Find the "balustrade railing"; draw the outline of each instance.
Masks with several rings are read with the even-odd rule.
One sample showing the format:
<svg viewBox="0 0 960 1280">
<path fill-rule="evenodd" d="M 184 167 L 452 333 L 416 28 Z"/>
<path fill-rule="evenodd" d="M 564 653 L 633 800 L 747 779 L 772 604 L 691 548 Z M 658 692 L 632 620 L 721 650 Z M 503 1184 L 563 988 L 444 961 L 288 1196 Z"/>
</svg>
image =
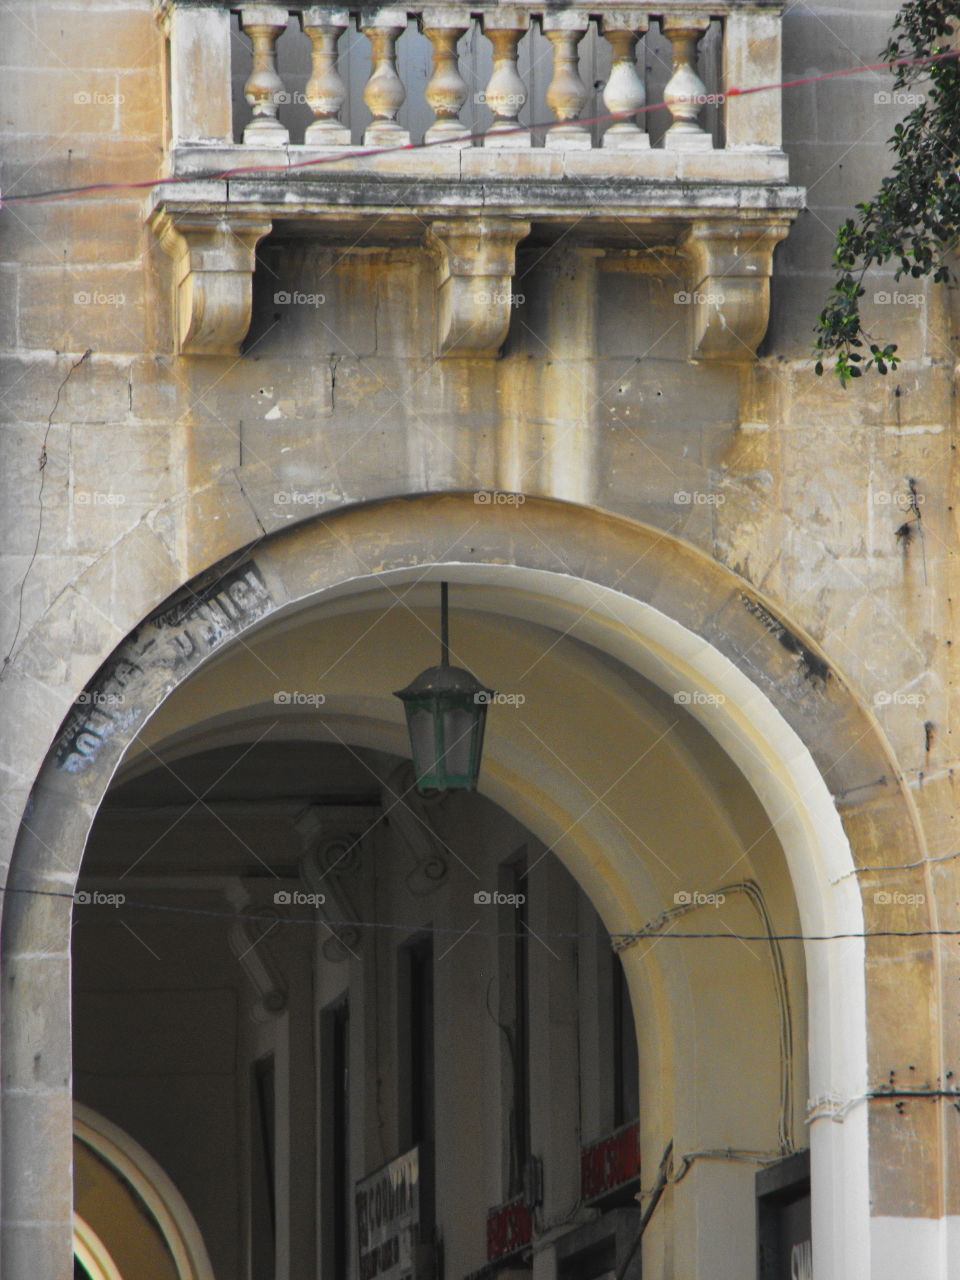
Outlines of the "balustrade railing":
<svg viewBox="0 0 960 1280">
<path fill-rule="evenodd" d="M 724 3 L 705 9 L 615 3 L 564 6 L 442 3 L 420 8 L 386 6 L 366 8 L 259 4 L 232 8 L 207 0 L 164 0 L 162 11 L 168 38 L 171 139 L 173 149 L 201 146 L 275 148 L 298 146 L 335 154 L 357 145 L 378 148 L 421 143 L 515 151 L 541 146 L 556 151 L 648 152 L 652 144 L 667 151 L 780 152 L 780 91 L 724 98 L 723 87 L 776 83 L 780 76 L 780 9 Z M 633 114 L 648 101 L 664 104 L 650 130 L 646 113 Z M 596 127 L 583 122 L 586 108 L 593 115 L 620 115 Z M 520 125 L 548 121 L 550 129 L 527 131 Z"/>
</svg>

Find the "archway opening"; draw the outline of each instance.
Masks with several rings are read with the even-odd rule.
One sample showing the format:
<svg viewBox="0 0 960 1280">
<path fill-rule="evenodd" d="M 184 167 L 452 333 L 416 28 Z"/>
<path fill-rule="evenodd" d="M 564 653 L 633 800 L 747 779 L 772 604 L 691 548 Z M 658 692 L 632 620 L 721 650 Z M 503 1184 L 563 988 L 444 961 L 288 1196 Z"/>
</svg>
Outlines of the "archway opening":
<svg viewBox="0 0 960 1280">
<path fill-rule="evenodd" d="M 805 1145 L 800 1108 L 805 1095 L 805 980 L 802 950 L 763 942 L 763 934 L 801 932 L 790 875 L 774 826 L 740 772 L 690 712 L 722 709 L 725 695 L 688 686 L 668 696 L 586 626 L 579 635 L 559 624 L 564 604 L 498 587 L 464 585 L 455 615 L 457 654 L 504 695 L 491 710 L 482 794 L 421 805 L 402 778 L 403 728 L 389 698 L 434 652 L 436 591 L 398 582 L 370 590 L 368 584 L 269 621 L 205 665 L 168 697 L 130 752 L 99 815 L 83 868 L 77 937 L 77 1088 L 124 1093 L 134 1125 L 145 1103 L 129 1085 L 173 1047 L 194 1065 L 155 1073 L 154 1086 L 171 1106 L 155 1124 L 154 1142 L 177 1145 L 177 1126 L 222 1155 L 232 1141 L 236 1210 L 229 1222 L 197 1209 L 228 1268 L 272 1264 L 283 1278 L 319 1261 L 330 1275 L 363 1252 L 362 1194 L 377 1195 L 377 1174 L 410 1178 L 397 1161 L 430 1141 L 438 1146 L 422 1164 L 459 1207 L 453 1215 L 436 1198 L 424 1245 L 442 1244 L 449 1275 L 465 1276 L 491 1265 L 523 1270 L 537 1245 L 551 1250 L 558 1277 L 608 1265 L 605 1237 L 589 1224 L 632 1205 L 603 1203 L 620 1185 L 584 1196 L 582 1161 L 615 1161 L 616 1111 L 601 1119 L 601 1066 L 617 1036 L 611 985 L 623 966 L 619 1026 L 628 1007 L 636 1021 L 640 1169 L 647 1193 L 663 1181 L 641 1251 L 653 1276 L 679 1255 L 691 1274 L 741 1276 L 754 1255 L 755 1171 Z M 415 1095 L 429 1057 L 438 1130 L 430 1135 Z M 527 1118 L 518 1085 L 522 1038 L 539 1047 L 527 1062 Z M 525 1228 L 530 1215 L 530 1248 L 496 1252 Z M 694 921 L 715 938 L 670 940 Z M 350 1159 L 332 1176 L 328 1156 L 339 1142 Z M 710 1261 L 710 1233 L 725 1239 L 724 1262 Z M 436 1036 L 443 1025 L 454 1059 L 442 1061 Z M 348 1058 L 355 1074 L 344 1099 L 342 1072 Z M 432 1050 L 425 1050 L 427 1010 L 433 1009 Z M 206 1069 L 205 1104 L 194 1091 Z M 527 982 L 528 1012 L 515 1018 Z M 657 920 L 652 937 L 630 938 Z"/>
</svg>

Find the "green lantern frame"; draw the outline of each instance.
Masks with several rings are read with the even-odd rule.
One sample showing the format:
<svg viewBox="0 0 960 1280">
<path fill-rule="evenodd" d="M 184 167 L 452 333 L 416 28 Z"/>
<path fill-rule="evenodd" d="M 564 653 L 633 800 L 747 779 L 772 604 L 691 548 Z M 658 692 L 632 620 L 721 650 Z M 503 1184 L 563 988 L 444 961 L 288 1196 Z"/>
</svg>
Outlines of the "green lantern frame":
<svg viewBox="0 0 960 1280">
<path fill-rule="evenodd" d="M 403 701 L 418 791 L 476 790 L 481 760 L 487 708 L 495 694 L 467 670 L 449 664 L 448 584 L 441 584 L 441 663 L 422 672 L 407 686 L 393 695 Z"/>
</svg>

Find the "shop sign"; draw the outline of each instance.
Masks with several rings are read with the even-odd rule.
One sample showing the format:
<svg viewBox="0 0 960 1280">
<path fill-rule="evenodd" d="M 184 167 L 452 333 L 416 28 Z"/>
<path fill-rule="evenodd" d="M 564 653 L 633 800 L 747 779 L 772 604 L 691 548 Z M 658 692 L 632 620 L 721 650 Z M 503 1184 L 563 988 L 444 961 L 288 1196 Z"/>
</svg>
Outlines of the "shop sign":
<svg viewBox="0 0 960 1280">
<path fill-rule="evenodd" d="M 585 1202 L 593 1201 L 639 1177 L 639 1125 L 635 1122 L 621 1128 L 611 1135 L 581 1150 L 581 1195 Z"/>
<path fill-rule="evenodd" d="M 487 1259 L 492 1261 L 513 1253 L 531 1243 L 533 1231 L 532 1214 L 522 1197 L 518 1198 L 502 1206 L 489 1211 L 487 1219 Z"/>
<path fill-rule="evenodd" d="M 359 1280 L 404 1280 L 414 1274 L 416 1247 L 419 1241 L 420 1207 L 419 1148 L 414 1148 L 356 1184 L 356 1208 L 359 1258 Z"/>
</svg>

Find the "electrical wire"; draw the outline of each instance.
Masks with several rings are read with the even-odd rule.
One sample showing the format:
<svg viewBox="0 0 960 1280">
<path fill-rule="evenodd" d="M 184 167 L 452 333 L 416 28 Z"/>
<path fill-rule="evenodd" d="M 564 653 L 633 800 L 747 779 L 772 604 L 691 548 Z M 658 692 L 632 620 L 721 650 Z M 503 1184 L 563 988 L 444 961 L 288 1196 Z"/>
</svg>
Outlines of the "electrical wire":
<svg viewBox="0 0 960 1280">
<path fill-rule="evenodd" d="M 881 1087 L 844 1100 L 831 1094 L 815 1100 L 810 1107 L 804 1119 L 804 1125 L 810 1126 L 820 1120 L 829 1119 L 835 1123 L 842 1124 L 853 1107 L 865 1101 L 882 1100 L 894 1100 L 900 1107 L 905 1101 L 917 1099 L 948 1099 L 960 1111 L 960 1088 L 954 1089 L 898 1089 L 890 1087 Z"/>
<path fill-rule="evenodd" d="M 471 936 L 508 939 L 552 938 L 559 940 L 577 940 L 582 936 L 579 932 L 539 930 L 536 935 L 523 931 L 488 930 L 405 922 L 338 920 L 326 917 L 281 917 L 251 913 L 238 914 L 213 909 L 127 900 L 124 895 L 102 890 L 104 898 L 121 897 L 121 902 L 77 903 L 76 894 L 0 885 L 0 893 L 14 893 L 62 899 L 80 905 L 97 905 L 110 907 L 235 921 L 240 918 L 246 921 L 309 926 L 315 926 L 321 921 L 330 928 L 375 929 L 438 935 L 462 936 L 469 932 Z M 960 938 L 960 929 L 878 930 L 821 934 L 783 933 L 744 934 L 726 930 L 714 932 L 659 932 L 647 928 L 630 932 L 611 932 L 609 936 L 615 950 L 622 950 L 625 945 L 646 939 L 658 942 L 667 941 L 713 940 L 749 942 L 793 941 L 804 942 L 826 942 L 883 938 Z"/>
<path fill-rule="evenodd" d="M 195 173 L 134 181 L 107 182 L 51 189 L 20 196 L 0 196 L 0 211 L 6 205 L 51 202 L 102 192 L 150 189 L 187 183 L 223 180 L 256 173 L 289 172 L 352 160 L 426 149 L 430 147 L 485 140 L 486 132 L 465 133 L 454 139 L 443 138 L 389 147 L 345 150 L 343 154 L 321 156 L 292 163 L 248 165 L 202 174 Z M 731 98 L 807 85 L 867 71 L 891 71 L 896 67 L 922 66 L 960 57 L 960 49 L 917 58 L 858 65 L 779 82 L 743 88 L 731 87 L 711 97 L 717 104 Z M 622 120 L 668 108 L 666 103 L 656 103 L 626 111 L 608 113 L 576 120 L 582 126 Z M 551 129 L 569 122 L 552 120 L 498 130 L 498 137 Z"/>
</svg>

